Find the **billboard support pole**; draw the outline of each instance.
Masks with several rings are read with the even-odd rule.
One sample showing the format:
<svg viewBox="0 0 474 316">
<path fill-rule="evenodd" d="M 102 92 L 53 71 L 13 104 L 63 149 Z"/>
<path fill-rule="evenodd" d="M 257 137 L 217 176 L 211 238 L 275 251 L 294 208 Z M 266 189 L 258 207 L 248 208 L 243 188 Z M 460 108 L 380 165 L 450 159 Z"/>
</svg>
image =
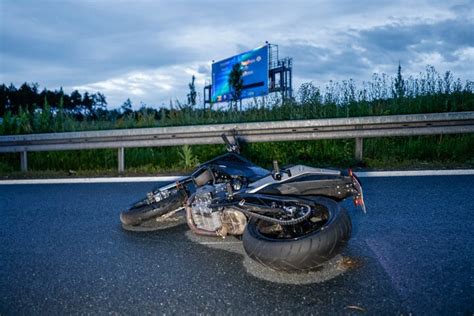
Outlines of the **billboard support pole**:
<svg viewBox="0 0 474 316">
<path fill-rule="evenodd" d="M 212 85 L 206 85 L 203 90 L 204 106 L 205 108 L 205 104 L 210 104 L 211 102 L 211 93 Z"/>
<path fill-rule="evenodd" d="M 269 44 L 269 49 L 270 61 L 269 76 L 271 84 L 269 88 L 269 92 L 280 92 L 282 96 L 283 101 L 287 99 L 292 99 L 292 58 L 287 57 L 285 58 L 279 59 L 279 50 L 278 45 Z"/>
<path fill-rule="evenodd" d="M 289 67 L 289 96 L 291 100 L 293 98 L 292 91 L 293 91 L 292 86 L 292 67 Z"/>
</svg>

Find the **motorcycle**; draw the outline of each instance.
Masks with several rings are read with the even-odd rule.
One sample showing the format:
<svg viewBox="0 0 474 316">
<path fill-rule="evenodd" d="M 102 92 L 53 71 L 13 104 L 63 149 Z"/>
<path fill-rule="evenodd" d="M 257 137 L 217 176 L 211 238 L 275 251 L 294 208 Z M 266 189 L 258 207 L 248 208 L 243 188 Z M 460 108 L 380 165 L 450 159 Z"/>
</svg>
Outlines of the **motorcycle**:
<svg viewBox="0 0 474 316">
<path fill-rule="evenodd" d="M 273 170 L 267 170 L 252 163 L 241 155 L 238 140 L 234 135 L 232 144 L 224 133 L 222 137 L 226 144 L 228 152 L 201 165 L 190 175 L 176 182 L 154 190 L 147 194 L 146 198 L 132 205 L 128 210 L 121 212 L 120 219 L 125 230 L 138 231 L 148 231 L 161 229 L 163 221 L 179 212 L 183 212 L 188 226 L 195 234 L 225 238 L 229 234 L 242 239 L 244 249 L 250 258 L 271 269 L 289 272 L 298 272 L 312 270 L 336 255 L 351 236 L 352 224 L 346 209 L 342 207 L 340 201 L 352 197 L 355 205 L 365 210 L 362 187 L 356 175 L 350 170 L 346 173 L 335 170 L 314 168 L 302 165 L 297 165 L 280 168 L 277 162 L 273 161 Z"/>
</svg>

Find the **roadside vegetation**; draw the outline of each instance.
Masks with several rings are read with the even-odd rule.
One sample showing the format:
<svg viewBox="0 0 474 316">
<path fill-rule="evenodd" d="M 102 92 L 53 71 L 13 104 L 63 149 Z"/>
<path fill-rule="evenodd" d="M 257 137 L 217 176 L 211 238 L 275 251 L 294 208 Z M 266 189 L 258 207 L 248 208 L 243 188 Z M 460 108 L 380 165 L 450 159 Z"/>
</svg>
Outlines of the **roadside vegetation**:
<svg viewBox="0 0 474 316">
<path fill-rule="evenodd" d="M 302 84 L 294 100 L 282 100 L 277 96 L 248 100 L 238 111 L 235 101 L 227 107 L 220 105 L 196 106 L 196 93 L 193 80 L 189 85 L 190 91 L 186 102 L 170 101 L 169 107 L 155 108 L 143 104 L 139 110 L 133 111 L 130 100 L 126 100 L 120 108 L 108 110 L 106 98 L 102 93 L 81 95 L 77 90 L 67 95 L 61 89 L 56 91 L 44 90 L 40 92 L 37 84 L 24 84 L 18 89 L 12 85 L 0 85 L 0 117 L 4 118 L 0 126 L 0 134 L 4 135 L 110 129 L 244 122 L 308 119 L 443 112 L 474 111 L 474 82 L 457 79 L 449 72 L 440 75 L 433 67 L 428 66 L 425 72 L 413 77 L 404 78 L 400 67 L 396 75 L 374 74 L 371 80 L 358 85 L 352 80 L 332 82 L 322 89 L 310 83 Z M 364 140 L 364 166 L 371 168 L 474 167 L 474 135 L 442 135 L 414 137 L 369 139 Z M 304 163 L 321 166 L 349 167 L 354 165 L 354 139 L 299 142 L 246 144 L 244 154 L 260 165 L 270 166 L 273 159 L 278 159 L 283 164 Z M 223 152 L 223 146 L 219 145 L 126 149 L 126 169 L 133 173 L 162 173 L 189 170 L 198 162 L 203 162 Z M 34 171 L 44 170 L 64 172 L 71 170 L 89 172 L 114 172 L 117 165 L 117 150 L 98 150 L 59 152 L 33 152 L 28 154 L 29 168 Z M 0 174 L 12 174 L 20 168 L 18 154 L 0 154 Z"/>
</svg>

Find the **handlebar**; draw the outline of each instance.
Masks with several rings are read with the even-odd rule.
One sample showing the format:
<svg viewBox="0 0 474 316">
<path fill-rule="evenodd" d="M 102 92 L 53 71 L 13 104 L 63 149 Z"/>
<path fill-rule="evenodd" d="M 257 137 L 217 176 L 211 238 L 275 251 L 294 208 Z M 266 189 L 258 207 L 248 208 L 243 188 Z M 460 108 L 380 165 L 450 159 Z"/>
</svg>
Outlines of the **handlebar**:
<svg viewBox="0 0 474 316">
<path fill-rule="evenodd" d="M 239 154 L 240 152 L 240 147 L 238 141 L 238 140 L 235 135 L 235 131 L 233 135 L 235 144 L 232 144 L 227 137 L 225 133 L 224 132 L 221 136 L 223 140 L 226 145 L 227 149 L 229 152 L 233 152 Z"/>
</svg>

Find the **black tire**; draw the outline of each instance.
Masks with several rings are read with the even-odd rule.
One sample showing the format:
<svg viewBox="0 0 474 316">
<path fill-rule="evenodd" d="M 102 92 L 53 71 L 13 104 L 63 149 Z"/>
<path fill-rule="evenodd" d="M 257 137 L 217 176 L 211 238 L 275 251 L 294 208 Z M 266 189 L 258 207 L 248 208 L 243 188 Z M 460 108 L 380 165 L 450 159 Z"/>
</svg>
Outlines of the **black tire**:
<svg viewBox="0 0 474 316">
<path fill-rule="evenodd" d="M 149 231 L 159 229 L 161 227 L 154 227 L 155 219 L 158 217 L 182 207 L 184 202 L 185 196 L 182 191 L 177 191 L 162 201 L 148 204 L 146 199 L 135 203 L 132 207 L 125 211 L 121 212 L 120 218 L 123 228 L 127 230 L 138 231 Z"/>
<path fill-rule="evenodd" d="M 153 231 L 162 230 L 178 226 L 179 225 L 186 224 L 186 218 L 185 213 L 183 208 L 183 210 L 175 214 L 168 218 L 164 219 L 160 217 L 154 217 L 148 220 L 142 222 L 138 225 L 132 225 L 122 224 L 122 228 L 128 231 L 139 232 L 149 232 Z"/>
<path fill-rule="evenodd" d="M 328 198 L 318 197 L 314 201 L 326 208 L 329 215 L 327 222 L 319 229 L 301 237 L 290 239 L 280 239 L 272 238 L 262 234 L 258 229 L 258 220 L 253 219 L 249 222 L 243 235 L 243 245 L 246 252 L 250 257 L 268 268 L 275 270 L 289 272 L 304 272 L 318 267 L 323 263 L 338 253 L 341 248 L 349 239 L 351 234 L 352 226 L 350 218 L 346 210 L 335 201 Z"/>
</svg>

